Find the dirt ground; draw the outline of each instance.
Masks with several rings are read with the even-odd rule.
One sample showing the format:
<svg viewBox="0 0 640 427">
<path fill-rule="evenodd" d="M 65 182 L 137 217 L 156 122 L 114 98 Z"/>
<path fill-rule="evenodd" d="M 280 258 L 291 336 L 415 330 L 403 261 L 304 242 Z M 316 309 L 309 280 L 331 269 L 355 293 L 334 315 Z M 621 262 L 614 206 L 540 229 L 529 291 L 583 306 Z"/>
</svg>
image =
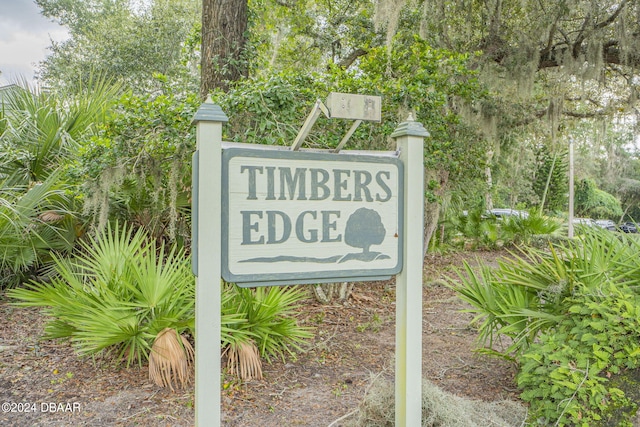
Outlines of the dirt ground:
<svg viewBox="0 0 640 427">
<path fill-rule="evenodd" d="M 341 419 L 356 410 L 374 376 L 383 375 L 393 380 L 395 320 L 394 288 L 392 282 L 357 283 L 351 298 L 346 303 L 327 306 L 308 300 L 299 321 L 315 328 L 315 337 L 297 360 L 277 361 L 263 366 L 264 380 L 242 383 L 223 376 L 222 407 L 222 425 L 227 426 L 316 426 L 343 425 Z M 39 310 L 12 307 L 0 294 L 0 400 L 3 410 L 0 416 L 0 426 L 194 426 L 194 387 L 174 392 L 154 386 L 148 379 L 146 367 L 117 368 L 109 358 L 78 358 L 68 342 L 43 341 L 39 339 L 46 320 Z M 469 326 L 471 314 L 460 312 L 466 306 L 437 280 L 461 265 L 463 259 L 493 265 L 502 254 L 493 252 L 475 252 L 443 256 L 430 254 L 425 261 L 425 285 L 423 292 L 423 376 L 448 392 L 478 400 L 518 399 L 514 383 L 515 367 L 507 361 L 475 354 L 477 332 Z"/>
</svg>

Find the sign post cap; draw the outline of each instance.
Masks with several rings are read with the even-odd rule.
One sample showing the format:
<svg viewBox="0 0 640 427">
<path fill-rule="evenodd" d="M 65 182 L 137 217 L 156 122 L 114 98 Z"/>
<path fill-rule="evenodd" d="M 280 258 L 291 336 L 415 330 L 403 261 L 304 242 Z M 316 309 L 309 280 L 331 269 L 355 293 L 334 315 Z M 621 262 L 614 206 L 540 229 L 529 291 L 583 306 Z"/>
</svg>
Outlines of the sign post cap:
<svg viewBox="0 0 640 427">
<path fill-rule="evenodd" d="M 209 96 L 206 101 L 202 104 L 194 116 L 192 123 L 196 124 L 201 121 L 222 122 L 227 122 L 228 118 L 224 112 L 222 111 L 221 107 L 213 103 L 210 96 Z"/>
<path fill-rule="evenodd" d="M 391 135 L 391 137 L 396 138 L 406 136 L 426 137 L 430 136 L 429 132 L 425 129 L 423 125 L 419 122 L 414 121 L 412 114 L 409 114 L 407 120 L 401 123 Z"/>
</svg>

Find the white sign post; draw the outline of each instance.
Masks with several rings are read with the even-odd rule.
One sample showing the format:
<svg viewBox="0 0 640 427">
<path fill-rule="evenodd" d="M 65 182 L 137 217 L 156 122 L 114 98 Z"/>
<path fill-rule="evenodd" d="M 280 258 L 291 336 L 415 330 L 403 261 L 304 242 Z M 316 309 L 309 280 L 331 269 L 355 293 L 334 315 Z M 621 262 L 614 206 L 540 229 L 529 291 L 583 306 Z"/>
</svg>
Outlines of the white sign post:
<svg viewBox="0 0 640 427">
<path fill-rule="evenodd" d="M 195 358 L 195 426 L 212 427 L 219 427 L 221 422 L 221 393 L 220 389 L 221 361 L 221 292 L 220 288 L 221 272 L 221 178 L 221 161 L 222 123 L 229 120 L 222 110 L 208 99 L 197 112 L 194 118 L 197 128 L 197 145 L 193 163 L 193 196 L 194 203 L 192 207 L 193 245 L 192 249 L 193 267 L 196 278 L 195 312 L 196 317 Z M 198 254 L 206 255 L 206 262 L 199 262 Z"/>
<path fill-rule="evenodd" d="M 422 402 L 422 313 L 423 253 L 424 179 L 423 152 L 423 138 L 430 135 L 420 123 L 413 121 L 411 116 L 391 134 L 396 141 L 401 160 L 404 165 L 405 194 L 404 199 L 404 232 L 403 255 L 404 265 L 401 273 L 396 276 L 396 345 L 395 390 L 395 427 L 408 427 L 421 426 Z"/>
</svg>

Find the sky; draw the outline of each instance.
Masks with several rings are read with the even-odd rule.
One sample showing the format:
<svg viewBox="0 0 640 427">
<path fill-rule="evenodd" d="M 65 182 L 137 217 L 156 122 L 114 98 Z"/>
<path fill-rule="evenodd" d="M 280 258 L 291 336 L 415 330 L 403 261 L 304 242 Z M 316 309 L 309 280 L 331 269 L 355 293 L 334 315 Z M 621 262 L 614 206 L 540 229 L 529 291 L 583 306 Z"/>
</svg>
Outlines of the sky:
<svg viewBox="0 0 640 427">
<path fill-rule="evenodd" d="M 64 28 L 41 15 L 38 7 L 33 0 L 0 0 L 0 73 L 0 86 L 20 81 L 25 78 L 29 83 L 33 83 L 35 64 L 44 59 L 48 52 L 47 48 L 51 43 L 51 39 L 62 42 L 68 35 Z"/>
</svg>

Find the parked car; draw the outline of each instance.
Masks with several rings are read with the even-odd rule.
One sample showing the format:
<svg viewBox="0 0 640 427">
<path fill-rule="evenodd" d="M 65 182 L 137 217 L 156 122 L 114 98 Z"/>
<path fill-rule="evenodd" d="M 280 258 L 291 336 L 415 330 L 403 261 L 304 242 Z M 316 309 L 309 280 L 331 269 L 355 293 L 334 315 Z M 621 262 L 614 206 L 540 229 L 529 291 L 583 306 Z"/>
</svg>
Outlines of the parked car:
<svg viewBox="0 0 640 427">
<path fill-rule="evenodd" d="M 528 212 L 519 210 L 511 209 L 506 209 L 499 208 L 495 209 L 491 209 L 486 213 L 497 218 L 498 219 L 502 219 L 506 217 L 517 216 L 521 218 L 528 218 L 529 214 Z"/>
<path fill-rule="evenodd" d="M 574 225 L 578 225 L 585 226 L 594 227 L 598 226 L 596 223 L 596 221 L 590 218 L 576 218 L 574 217 L 572 221 Z"/>
<path fill-rule="evenodd" d="M 617 229 L 616 225 L 615 224 L 612 220 L 603 219 L 599 219 L 595 221 L 596 225 L 597 225 L 605 229 L 612 231 L 616 231 Z"/>
<path fill-rule="evenodd" d="M 624 232 L 627 233 L 636 233 L 638 232 L 636 224 L 632 222 L 626 222 L 621 224 L 620 223 L 619 229 Z"/>
</svg>

